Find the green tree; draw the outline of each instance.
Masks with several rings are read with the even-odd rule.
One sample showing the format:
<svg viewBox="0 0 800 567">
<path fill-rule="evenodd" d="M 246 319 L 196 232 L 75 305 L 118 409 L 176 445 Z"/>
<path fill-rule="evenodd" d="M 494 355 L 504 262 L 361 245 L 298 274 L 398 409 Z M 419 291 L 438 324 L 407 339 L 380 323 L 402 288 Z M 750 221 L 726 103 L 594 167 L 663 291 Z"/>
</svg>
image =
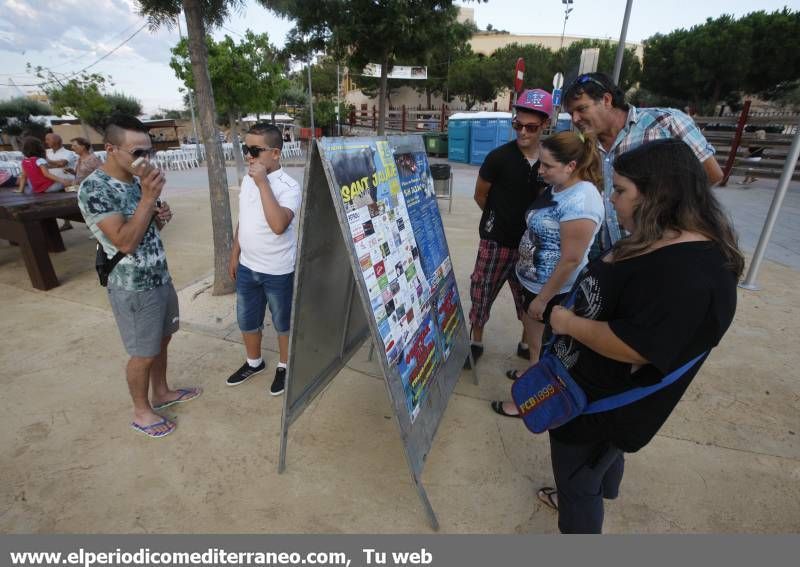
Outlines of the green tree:
<svg viewBox="0 0 800 567">
<path fill-rule="evenodd" d="M 253 112 L 260 113 L 271 111 L 274 115 L 280 93 L 288 82 L 282 77 L 283 64 L 277 51 L 269 42 L 266 34 L 255 34 L 248 30 L 243 40 L 237 43 L 227 34 L 222 41 L 216 42 L 210 37 L 206 38 L 208 57 L 208 68 L 218 112 L 225 115 L 232 131 L 238 132 L 241 114 Z M 176 75 L 190 89 L 194 88 L 194 76 L 189 54 L 189 42 L 184 39 L 173 49 L 170 64 Z M 244 174 L 244 163 L 240 145 L 234 142 L 234 154 L 240 184 Z"/>
<path fill-rule="evenodd" d="M 13 148 L 18 148 L 18 137 L 25 132 L 34 133 L 39 137 L 43 137 L 45 130 L 44 125 L 36 121 L 33 117 L 52 115 L 53 111 L 48 105 L 26 97 L 18 97 L 0 103 L 0 130 L 9 136 Z"/>
<path fill-rule="evenodd" d="M 214 274 L 213 295 L 233 292 L 235 285 L 228 273 L 233 234 L 227 176 L 224 157 L 216 126 L 216 105 L 209 75 L 207 50 L 205 41 L 207 29 L 212 29 L 222 24 L 231 10 L 239 10 L 244 4 L 243 0 L 137 0 L 138 12 L 147 19 L 152 29 L 174 26 L 182 9 L 186 17 L 189 54 L 194 80 L 201 134 L 205 147 L 208 166 L 209 190 L 211 204 L 212 228 L 214 247 Z"/>
<path fill-rule="evenodd" d="M 127 114 L 134 116 L 138 116 L 142 114 L 142 105 L 137 99 L 119 92 L 115 92 L 108 95 L 104 95 L 104 97 L 109 106 L 110 112 L 112 114 L 118 113 Z"/>
<path fill-rule="evenodd" d="M 84 73 L 78 76 L 67 79 L 60 79 L 50 71 L 42 67 L 36 67 L 36 74 L 43 79 L 49 76 L 50 80 L 43 85 L 43 89 L 47 95 L 55 113 L 60 114 L 69 113 L 80 119 L 85 137 L 89 137 L 88 125 L 102 133 L 105 127 L 105 123 L 112 114 L 121 113 L 137 116 L 142 113 L 141 103 L 135 98 L 119 92 L 108 94 L 104 92 L 107 85 L 111 84 L 107 77 L 98 73 Z"/>
<path fill-rule="evenodd" d="M 552 91 L 552 79 L 555 73 L 559 71 L 556 55 L 552 50 L 539 45 L 522 45 L 514 43 L 497 50 L 490 56 L 495 68 L 495 74 L 500 80 L 499 88 L 512 89 L 514 80 L 514 71 L 517 59 L 521 57 L 525 60 L 524 88 L 539 88 Z"/>
<path fill-rule="evenodd" d="M 350 69 L 362 69 L 369 63 L 381 64 L 378 135 L 385 132 L 386 98 L 389 68 L 400 61 L 423 60 L 436 44 L 448 40 L 448 28 L 455 22 L 458 11 L 451 0 L 383 0 L 379 2 L 372 0 L 263 0 L 260 2 L 282 16 L 292 18 L 296 24 L 289 36 L 289 45 L 293 53 L 308 56 L 315 51 L 326 49 L 338 60 L 347 62 Z"/>
<path fill-rule="evenodd" d="M 336 114 L 335 112 L 336 104 L 335 100 L 327 99 L 328 98 L 315 101 L 314 106 L 314 115 L 315 127 L 333 129 L 336 124 Z M 303 111 L 300 116 L 303 124 L 310 124 L 310 115 L 308 107 L 304 107 Z M 340 116 L 344 119 L 347 115 L 347 108 L 343 101 L 340 105 Z"/>
<path fill-rule="evenodd" d="M 599 48 L 599 53 L 597 71 L 612 76 L 618 43 L 607 40 L 585 39 L 573 43 L 555 53 L 555 70 L 562 71 L 567 79 L 577 76 L 580 63 L 581 54 L 584 49 Z M 625 92 L 640 81 L 642 66 L 634 48 L 626 47 L 623 53 L 623 58 L 619 81 L 619 85 Z M 545 83 L 548 87 L 552 87 L 552 75 Z M 526 63 L 526 76 L 528 67 Z"/>
<path fill-rule="evenodd" d="M 713 112 L 718 102 L 727 99 L 742 88 L 754 61 L 751 46 L 753 35 L 752 29 L 741 21 L 734 20 L 732 16 L 724 15 L 686 30 L 680 29 L 665 35 L 658 34 L 645 41 L 644 66 L 641 86 L 653 92 L 689 102 L 692 107 L 708 112 Z"/>
<path fill-rule="evenodd" d="M 315 97 L 328 98 L 335 98 L 337 89 L 337 63 L 332 57 L 321 57 L 317 62 L 311 66 L 311 75 L 312 91 Z M 295 79 L 299 85 L 307 84 L 307 64 L 302 69 L 295 74 Z M 340 65 L 340 74 L 344 70 Z"/>
<path fill-rule="evenodd" d="M 800 78 L 800 11 L 791 12 L 787 7 L 782 10 L 769 13 L 763 11 L 753 12 L 741 18 L 738 22 L 751 30 L 749 46 L 751 52 L 750 63 L 742 88 L 747 92 L 770 96 L 775 92 L 788 92 L 793 89 L 786 90 L 786 84 Z"/>
<path fill-rule="evenodd" d="M 85 138 L 89 138 L 88 125 L 101 132 L 105 121 L 112 111 L 111 105 L 102 92 L 109 80 L 103 75 L 98 73 L 84 73 L 76 77 L 64 80 L 60 80 L 47 70 L 41 67 L 36 67 L 36 74 L 41 78 L 46 79 L 49 74 L 53 79 L 43 84 L 42 90 L 46 93 L 54 111 L 58 115 L 71 114 L 80 120 Z"/>
<path fill-rule="evenodd" d="M 497 67 L 496 62 L 482 55 L 471 54 L 453 62 L 449 69 L 447 85 L 450 95 L 462 97 L 468 110 L 473 108 L 476 104 L 493 100 L 497 96 L 501 81 L 497 74 Z"/>
<path fill-rule="evenodd" d="M 409 62 L 409 64 L 427 66 L 428 76 L 427 80 L 413 80 L 391 81 L 402 86 L 408 86 L 426 96 L 426 107 L 431 109 L 431 100 L 433 95 L 440 95 L 444 98 L 449 98 L 448 83 L 448 72 L 451 64 L 458 59 L 468 56 L 471 52 L 469 40 L 476 29 L 472 23 L 461 23 L 456 21 L 451 23 L 445 31 L 447 39 L 436 43 L 429 52 L 425 53 L 422 59 Z"/>
</svg>

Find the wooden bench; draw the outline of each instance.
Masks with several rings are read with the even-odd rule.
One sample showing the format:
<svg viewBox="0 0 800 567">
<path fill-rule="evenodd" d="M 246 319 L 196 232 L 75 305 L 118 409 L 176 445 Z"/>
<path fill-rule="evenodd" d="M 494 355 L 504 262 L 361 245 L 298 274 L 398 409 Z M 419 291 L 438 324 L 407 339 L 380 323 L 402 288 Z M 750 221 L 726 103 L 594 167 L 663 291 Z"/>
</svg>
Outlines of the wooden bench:
<svg viewBox="0 0 800 567">
<path fill-rule="evenodd" d="M 0 239 L 6 239 L 19 245 L 33 288 L 47 290 L 58 286 L 59 282 L 49 256 L 49 252 L 63 252 L 65 248 L 56 219 L 60 218 L 80 222 L 84 222 L 78 206 L 76 193 L 57 193 L 28 195 L 11 192 L 0 192 Z"/>
</svg>

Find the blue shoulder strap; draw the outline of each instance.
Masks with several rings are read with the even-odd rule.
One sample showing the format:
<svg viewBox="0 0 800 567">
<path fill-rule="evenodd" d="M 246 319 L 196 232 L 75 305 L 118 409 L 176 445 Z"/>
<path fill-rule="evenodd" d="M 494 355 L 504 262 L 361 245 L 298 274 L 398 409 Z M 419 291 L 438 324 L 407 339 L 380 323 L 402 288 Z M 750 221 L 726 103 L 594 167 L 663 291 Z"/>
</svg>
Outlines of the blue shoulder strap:
<svg viewBox="0 0 800 567">
<path fill-rule="evenodd" d="M 587 405 L 582 414 L 590 414 L 608 411 L 630 404 L 639 400 L 672 384 L 685 374 L 689 370 L 699 361 L 709 353 L 705 351 L 679 368 L 673 371 L 657 383 L 646 387 L 640 387 L 631 389 L 621 393 L 598 400 Z"/>
<path fill-rule="evenodd" d="M 604 412 L 618 408 L 640 400 L 672 384 L 679 379 L 699 361 L 707 355 L 709 351 L 705 351 L 679 368 L 668 374 L 658 383 L 645 387 L 634 388 L 621 393 L 598 400 L 587 405 L 582 414 L 590 414 Z M 560 304 L 569 309 L 574 305 L 581 280 L 578 278 L 566 299 Z M 547 352 L 558 336 L 553 334 L 545 345 L 543 351 Z M 612 250 L 607 250 L 603 255 L 607 254 Z"/>
</svg>

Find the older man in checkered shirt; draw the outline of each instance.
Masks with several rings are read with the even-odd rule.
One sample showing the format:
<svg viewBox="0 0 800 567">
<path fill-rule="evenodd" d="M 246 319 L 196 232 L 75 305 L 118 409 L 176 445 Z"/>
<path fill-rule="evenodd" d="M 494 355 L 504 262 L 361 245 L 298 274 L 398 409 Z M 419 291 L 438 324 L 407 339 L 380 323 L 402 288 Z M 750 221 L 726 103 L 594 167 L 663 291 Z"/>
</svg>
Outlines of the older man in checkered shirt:
<svg viewBox="0 0 800 567">
<path fill-rule="evenodd" d="M 623 91 L 607 76 L 601 73 L 587 73 L 579 76 L 564 92 L 564 107 L 571 115 L 574 124 L 582 133 L 590 133 L 597 137 L 603 165 L 605 216 L 605 221 L 599 235 L 602 249 L 607 249 L 621 238 L 621 230 L 610 198 L 613 191 L 613 161 L 618 155 L 650 141 L 668 138 L 678 138 L 690 147 L 705 169 L 710 187 L 723 179 L 722 170 L 714 157 L 715 149 L 705 138 L 690 117 L 679 110 L 664 108 L 637 108 L 625 102 Z"/>
</svg>

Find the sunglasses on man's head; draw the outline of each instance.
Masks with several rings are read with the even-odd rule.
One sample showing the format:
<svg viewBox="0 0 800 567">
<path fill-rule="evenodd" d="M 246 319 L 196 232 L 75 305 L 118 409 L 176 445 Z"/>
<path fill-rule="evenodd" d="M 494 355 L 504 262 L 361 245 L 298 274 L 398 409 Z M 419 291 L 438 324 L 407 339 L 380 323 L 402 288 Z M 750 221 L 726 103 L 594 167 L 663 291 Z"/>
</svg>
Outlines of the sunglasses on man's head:
<svg viewBox="0 0 800 567">
<path fill-rule="evenodd" d="M 600 87 L 604 92 L 612 92 L 608 85 L 603 84 L 603 83 L 587 74 L 585 74 L 577 77 L 568 90 L 572 89 L 574 86 L 589 83 L 593 84 Z"/>
<path fill-rule="evenodd" d="M 528 123 L 524 124 L 515 119 L 512 122 L 512 128 L 517 131 L 524 130 L 529 133 L 536 133 L 542 127 L 543 123 Z"/>
<path fill-rule="evenodd" d="M 243 143 L 242 148 L 242 153 L 246 155 L 248 154 L 254 158 L 258 158 L 261 153 L 262 152 L 274 149 L 276 148 L 267 147 L 249 146 Z"/>
</svg>

